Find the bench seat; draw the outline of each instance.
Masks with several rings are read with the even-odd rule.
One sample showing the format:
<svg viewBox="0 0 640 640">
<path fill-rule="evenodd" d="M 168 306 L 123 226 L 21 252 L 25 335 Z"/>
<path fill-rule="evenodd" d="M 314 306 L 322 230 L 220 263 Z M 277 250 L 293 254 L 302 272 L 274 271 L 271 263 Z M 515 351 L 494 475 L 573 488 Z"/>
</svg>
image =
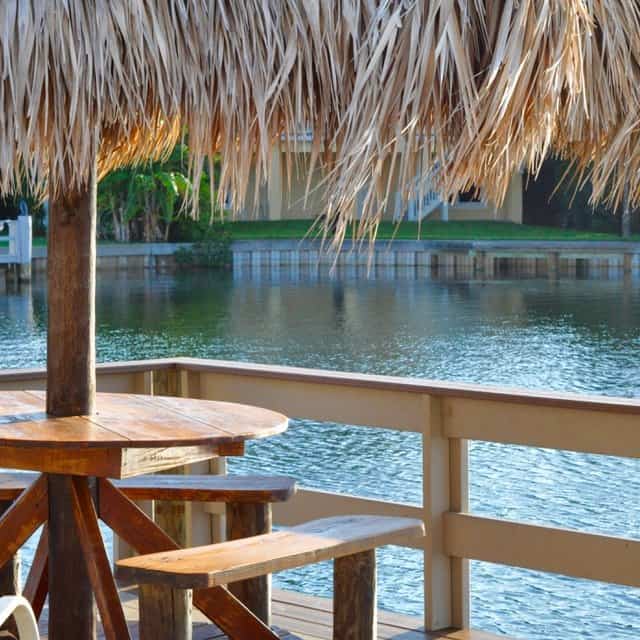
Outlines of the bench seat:
<svg viewBox="0 0 640 640">
<path fill-rule="evenodd" d="M 286 501 L 295 493 L 295 481 L 291 478 L 283 476 L 260 476 L 153 474 L 114 481 L 114 484 L 132 500 L 180 500 L 196 502 L 216 502 L 250 504 L 263 504 Z M 39 474 L 26 472 L 1 472 L 0 477 L 0 501 L 13 501 L 36 480 Z"/>
<path fill-rule="evenodd" d="M 213 587 L 353 554 L 388 544 L 401 544 L 424 534 L 422 521 L 402 518 L 371 516 L 341 516 L 318 520 L 287 529 L 249 538 L 217 544 L 129 558 L 117 563 L 117 576 L 130 582 L 146 584 L 155 583 L 169 584 L 176 588 L 184 589 Z"/>
<path fill-rule="evenodd" d="M 333 637 L 337 640 L 375 640 L 377 627 L 375 548 L 390 544 L 402 544 L 424 535 L 424 524 L 416 519 L 357 515 L 326 518 L 272 533 L 212 545 L 145 555 L 121 560 L 115 565 L 118 578 L 139 585 L 141 637 L 157 640 L 191 640 L 191 601 L 193 589 L 202 589 L 258 579 L 268 574 L 328 560 L 334 560 L 334 590 Z M 161 615 L 170 610 L 172 615 Z"/>
</svg>

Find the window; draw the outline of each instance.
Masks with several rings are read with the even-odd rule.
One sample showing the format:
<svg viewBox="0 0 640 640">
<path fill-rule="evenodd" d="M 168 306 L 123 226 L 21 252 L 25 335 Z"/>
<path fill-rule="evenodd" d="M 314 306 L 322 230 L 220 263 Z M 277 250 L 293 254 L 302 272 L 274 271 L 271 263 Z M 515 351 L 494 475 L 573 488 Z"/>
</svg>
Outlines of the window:
<svg viewBox="0 0 640 640">
<path fill-rule="evenodd" d="M 474 187 L 466 191 L 459 192 L 457 202 L 463 204 L 484 204 L 484 199 L 481 193 L 477 188 Z"/>
</svg>

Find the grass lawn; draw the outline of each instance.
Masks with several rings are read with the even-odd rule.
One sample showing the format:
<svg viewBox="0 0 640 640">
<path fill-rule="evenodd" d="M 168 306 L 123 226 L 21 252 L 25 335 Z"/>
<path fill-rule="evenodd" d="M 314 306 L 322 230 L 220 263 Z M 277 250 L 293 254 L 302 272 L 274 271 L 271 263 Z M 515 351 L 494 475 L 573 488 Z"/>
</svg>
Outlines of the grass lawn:
<svg viewBox="0 0 640 640">
<path fill-rule="evenodd" d="M 417 223 L 403 222 L 398 226 L 392 222 L 382 222 L 379 228 L 378 238 L 382 240 L 397 239 L 469 240 L 545 240 L 574 241 L 618 241 L 623 240 L 618 234 L 589 231 L 568 230 L 550 227 L 535 226 L 491 221 L 456 221 L 448 222 L 433 221 L 422 224 L 419 231 Z M 309 220 L 295 219 L 278 221 L 239 221 L 225 223 L 233 239 L 242 240 L 277 239 L 297 239 L 304 238 L 313 223 Z M 34 237 L 33 246 L 45 246 L 47 240 L 43 237 Z M 8 236 L 0 236 L 0 246 L 7 246 Z M 640 243 L 640 235 L 636 234 L 629 239 Z M 100 245 L 111 243 L 100 241 Z"/>
<path fill-rule="evenodd" d="M 417 223 L 403 222 L 399 226 L 392 222 L 381 222 L 378 234 L 378 239 L 415 239 L 454 240 L 545 240 L 616 241 L 622 239 L 616 234 L 588 231 L 581 231 L 490 221 L 455 221 L 449 222 L 431 221 L 422 224 L 419 231 Z M 271 239 L 290 239 L 303 238 L 311 226 L 311 220 L 284 220 L 282 221 L 240 221 L 227 223 L 233 239 L 244 240 Z M 640 235 L 634 235 L 631 240 L 640 241 Z"/>
<path fill-rule="evenodd" d="M 46 246 L 46 237 L 34 237 L 32 242 L 33 246 Z M 7 246 L 9 242 L 8 236 L 4 235 L 5 236 L 0 236 L 0 246 Z"/>
</svg>

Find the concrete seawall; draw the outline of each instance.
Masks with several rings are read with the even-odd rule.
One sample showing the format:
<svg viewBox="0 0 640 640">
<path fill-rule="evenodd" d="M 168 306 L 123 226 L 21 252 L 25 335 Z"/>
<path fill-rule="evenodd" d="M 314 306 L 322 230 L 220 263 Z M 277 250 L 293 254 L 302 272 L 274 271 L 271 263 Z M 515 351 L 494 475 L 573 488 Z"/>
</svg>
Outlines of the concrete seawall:
<svg viewBox="0 0 640 640">
<path fill-rule="evenodd" d="M 640 269 L 640 243 L 621 242 L 489 241 L 456 241 L 412 240 L 378 241 L 372 249 L 367 245 L 356 245 L 350 241 L 346 241 L 339 256 L 329 251 L 324 251 L 318 242 L 294 240 L 254 240 L 233 242 L 234 269 L 246 269 L 289 266 L 314 267 L 318 265 L 389 267 L 417 267 L 438 271 L 449 271 L 472 274 L 496 275 L 500 273 L 521 273 L 529 275 L 572 275 L 585 271 L 614 271 L 629 272 Z"/>
<path fill-rule="evenodd" d="M 355 267 L 418 267 L 431 270 L 470 274 L 496 275 L 502 273 L 521 273 L 529 275 L 571 275 L 582 272 L 605 271 L 625 272 L 640 271 L 640 243 L 626 242 L 490 241 L 460 241 L 414 240 L 377 241 L 372 249 L 367 245 L 356 245 L 347 240 L 340 255 L 323 249 L 317 240 L 239 240 L 232 243 L 234 270 L 291 267 L 313 268 L 333 265 Z M 190 244 L 151 243 L 147 244 L 118 244 L 98 245 L 98 269 L 156 269 L 173 268 L 175 264 L 174 254 L 178 248 L 191 248 Z M 35 274 L 46 271 L 46 247 L 34 247 L 32 265 Z"/>
</svg>

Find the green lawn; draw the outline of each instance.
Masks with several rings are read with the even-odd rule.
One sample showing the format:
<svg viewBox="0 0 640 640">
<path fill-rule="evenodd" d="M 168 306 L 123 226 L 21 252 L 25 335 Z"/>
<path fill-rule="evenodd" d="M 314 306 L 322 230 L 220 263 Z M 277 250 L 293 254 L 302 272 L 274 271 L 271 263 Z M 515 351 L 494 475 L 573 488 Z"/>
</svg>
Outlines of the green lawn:
<svg viewBox="0 0 640 640">
<path fill-rule="evenodd" d="M 455 240 L 566 240 L 614 241 L 622 239 L 616 234 L 586 231 L 567 230 L 549 227 L 542 227 L 501 222 L 487 221 L 462 222 L 458 221 L 447 222 L 434 221 L 421 224 L 420 231 L 417 223 L 403 222 L 398 226 L 390 221 L 381 223 L 378 234 L 378 239 L 416 239 Z M 311 226 L 311 220 L 284 220 L 282 221 L 241 221 L 226 223 L 234 239 L 252 240 L 263 239 L 293 239 L 305 237 Z M 640 241 L 640 234 L 630 238 L 635 241 Z"/>
<path fill-rule="evenodd" d="M 46 246 L 46 237 L 33 237 L 33 246 Z M 9 241 L 7 236 L 0 236 L 0 246 L 7 246 Z"/>
<path fill-rule="evenodd" d="M 434 221 L 423 223 L 419 231 L 417 223 L 403 222 L 398 226 L 391 222 L 382 222 L 379 228 L 378 238 L 383 240 L 392 238 L 401 239 L 469 240 L 525 240 L 594 241 L 619 241 L 623 239 L 617 234 L 588 231 L 567 230 L 549 227 L 543 227 L 491 221 L 463 222 L 458 221 L 448 222 Z M 242 240 L 275 239 L 299 239 L 305 237 L 311 227 L 312 221 L 296 219 L 279 221 L 239 221 L 225 223 L 233 239 Z M 45 237 L 35 237 L 33 246 L 43 246 L 47 243 Z M 6 245 L 8 240 L 7 236 L 0 236 L 0 245 Z M 630 240 L 640 242 L 640 235 L 635 234 Z"/>
</svg>

